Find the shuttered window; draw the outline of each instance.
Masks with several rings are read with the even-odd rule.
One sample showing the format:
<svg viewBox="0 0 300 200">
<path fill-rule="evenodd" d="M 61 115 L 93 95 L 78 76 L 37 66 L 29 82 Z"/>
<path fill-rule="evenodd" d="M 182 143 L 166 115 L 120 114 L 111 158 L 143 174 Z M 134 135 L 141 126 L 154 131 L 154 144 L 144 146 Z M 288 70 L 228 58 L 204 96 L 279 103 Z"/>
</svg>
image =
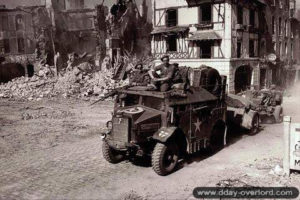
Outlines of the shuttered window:
<svg viewBox="0 0 300 200">
<path fill-rule="evenodd" d="M 9 30 L 8 21 L 8 16 L 2 16 L 2 24 L 1 29 L 2 31 L 6 31 Z"/>
</svg>

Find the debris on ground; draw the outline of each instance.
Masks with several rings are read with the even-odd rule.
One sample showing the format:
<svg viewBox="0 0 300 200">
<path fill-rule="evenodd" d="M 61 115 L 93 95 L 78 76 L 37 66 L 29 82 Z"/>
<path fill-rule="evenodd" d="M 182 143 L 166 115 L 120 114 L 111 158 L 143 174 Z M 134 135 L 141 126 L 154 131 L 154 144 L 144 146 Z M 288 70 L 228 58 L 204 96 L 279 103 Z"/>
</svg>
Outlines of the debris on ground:
<svg viewBox="0 0 300 200">
<path fill-rule="evenodd" d="M 100 96 L 101 97 L 113 89 L 125 86 L 129 84 L 129 78 L 128 76 L 121 79 L 116 79 L 112 78 L 117 75 L 115 69 L 96 71 L 92 71 L 96 68 L 91 63 L 87 62 L 80 62 L 78 65 L 74 66 L 70 64 L 66 70 L 62 72 L 57 76 L 55 74 L 55 70 L 53 67 L 46 65 L 41 67 L 39 71 L 32 77 L 23 77 L 17 78 L 5 84 L 0 84 L 0 98 L 10 98 L 31 101 L 39 101 L 45 98 L 49 98 L 59 96 L 66 98 L 70 97 L 81 98 L 85 100 L 89 100 L 92 97 Z M 126 70 L 129 71 L 134 67 L 134 64 L 138 62 L 136 58 L 131 58 L 127 57 L 120 60 L 126 60 Z M 73 64 L 75 62 L 69 62 Z"/>
<path fill-rule="evenodd" d="M 272 175 L 283 176 L 284 174 L 283 168 L 281 166 L 277 165 L 272 169 L 270 170 L 269 174 Z"/>
<path fill-rule="evenodd" d="M 250 185 L 245 182 L 238 179 L 228 179 L 226 180 L 222 180 L 217 183 L 216 186 L 221 187 L 254 187 Z"/>
<path fill-rule="evenodd" d="M 123 200 L 145 200 L 147 199 L 137 194 L 135 191 L 131 190 L 130 192 L 124 195 Z"/>
<path fill-rule="evenodd" d="M 41 110 L 25 112 L 21 114 L 22 121 L 23 120 L 40 119 L 61 119 L 74 115 L 70 112 L 68 111 L 58 110 L 50 109 L 47 111 Z"/>
</svg>

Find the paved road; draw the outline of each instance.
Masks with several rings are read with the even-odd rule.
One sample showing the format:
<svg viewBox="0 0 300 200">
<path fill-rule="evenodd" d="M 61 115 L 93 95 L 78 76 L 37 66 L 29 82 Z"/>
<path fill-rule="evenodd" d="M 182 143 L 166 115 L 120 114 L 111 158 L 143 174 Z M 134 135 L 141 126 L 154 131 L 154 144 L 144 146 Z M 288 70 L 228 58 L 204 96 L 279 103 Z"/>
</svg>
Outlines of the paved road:
<svg viewBox="0 0 300 200">
<path fill-rule="evenodd" d="M 127 161 L 114 165 L 107 163 L 103 158 L 101 152 L 101 142 L 97 133 L 99 129 L 110 116 L 111 104 L 105 103 L 91 109 L 87 103 L 82 103 L 63 101 L 57 101 L 34 103 L 23 103 L 0 100 L 0 119 L 1 125 L 0 134 L 0 199 L 192 199 L 193 188 L 199 186 L 214 186 L 222 180 L 235 179 L 244 181 L 248 184 L 265 186 L 284 185 L 289 184 L 288 181 L 276 179 L 267 175 L 271 169 L 280 162 L 282 155 L 282 140 L 283 128 L 282 124 L 265 126 L 258 135 L 250 136 L 239 134 L 231 141 L 230 145 L 213 156 L 195 155 L 181 163 L 181 168 L 174 173 L 166 177 L 161 177 L 155 174 L 150 166 L 135 165 Z M 33 119 L 21 120 L 23 115 Z"/>
</svg>

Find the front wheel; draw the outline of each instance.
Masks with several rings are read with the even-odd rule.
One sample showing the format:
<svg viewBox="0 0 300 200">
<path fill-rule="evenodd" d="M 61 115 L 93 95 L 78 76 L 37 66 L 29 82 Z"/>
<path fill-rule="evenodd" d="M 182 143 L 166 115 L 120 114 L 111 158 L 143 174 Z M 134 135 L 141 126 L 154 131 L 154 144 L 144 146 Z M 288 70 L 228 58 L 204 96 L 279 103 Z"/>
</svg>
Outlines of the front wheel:
<svg viewBox="0 0 300 200">
<path fill-rule="evenodd" d="M 110 147 L 106 141 L 103 141 L 102 148 L 103 157 L 110 163 L 111 163 L 115 164 L 120 162 L 124 159 L 124 155 L 123 152 L 118 151 Z"/>
<path fill-rule="evenodd" d="M 157 143 L 153 151 L 152 156 L 152 166 L 154 171 L 159 175 L 164 176 L 172 172 L 178 163 L 179 153 L 178 147 L 176 143 L 171 143 L 167 144 Z"/>
</svg>

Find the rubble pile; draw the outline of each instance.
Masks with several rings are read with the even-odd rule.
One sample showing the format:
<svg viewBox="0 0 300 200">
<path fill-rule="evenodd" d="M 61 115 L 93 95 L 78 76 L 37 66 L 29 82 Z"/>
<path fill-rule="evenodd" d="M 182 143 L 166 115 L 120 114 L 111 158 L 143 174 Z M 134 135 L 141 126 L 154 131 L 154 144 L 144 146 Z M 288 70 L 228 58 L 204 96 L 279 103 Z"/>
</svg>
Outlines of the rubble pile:
<svg viewBox="0 0 300 200">
<path fill-rule="evenodd" d="M 89 73 L 78 66 L 71 71 L 66 72 L 64 75 L 59 77 L 55 85 L 53 90 L 56 95 L 60 94 L 64 97 L 67 97 L 77 95 L 78 98 L 84 97 L 88 97 L 92 95 L 95 96 L 101 96 L 108 92 L 108 91 L 113 89 L 117 87 L 121 87 L 129 83 L 126 81 L 121 81 L 117 82 L 112 79 L 112 73 L 108 71 L 102 71 L 91 73 Z"/>
<path fill-rule="evenodd" d="M 34 75 L 34 76 L 30 78 L 26 77 L 22 77 L 14 79 L 6 84 L 0 85 L 0 98 L 9 98 L 26 99 L 30 101 L 35 99 L 36 100 L 40 100 L 45 97 L 50 97 L 54 95 L 52 93 L 54 85 L 56 81 L 54 79 L 50 78 L 40 77 L 36 75 Z"/>
<path fill-rule="evenodd" d="M 44 69 L 40 70 L 37 74 L 30 78 L 26 77 L 22 77 L 14 79 L 8 83 L 0 85 L 0 98 L 10 98 L 26 100 L 32 101 L 33 100 L 39 101 L 43 98 L 48 98 L 56 96 L 84 98 L 87 98 L 93 96 L 101 96 L 108 92 L 109 90 L 126 85 L 129 81 L 115 81 L 111 79 L 112 75 L 109 71 L 105 72 L 89 72 L 92 70 L 85 68 L 89 65 L 85 64 L 81 64 L 72 69 L 57 77 L 52 73 L 49 72 L 52 70 Z"/>
<path fill-rule="evenodd" d="M 129 85 L 129 80 L 136 66 L 140 65 L 144 69 L 148 69 L 152 64 L 153 59 L 149 57 L 143 57 L 139 59 L 125 51 L 125 55 L 120 57 L 112 64 L 111 59 L 107 56 L 103 61 L 101 67 L 101 71 L 96 71 L 96 67 L 88 61 L 87 55 L 79 56 L 74 53 L 69 54 L 68 66 L 64 70 L 60 70 L 57 76 L 55 67 L 40 63 L 37 68 L 41 69 L 35 73 L 33 77 L 23 77 L 17 78 L 5 84 L 0 84 L 0 98 L 12 98 L 32 101 L 33 100 L 39 101 L 43 98 L 48 98 L 60 96 L 65 98 L 70 97 L 81 98 L 85 100 L 92 100 L 92 97 L 103 97 L 113 89 Z"/>
</svg>

